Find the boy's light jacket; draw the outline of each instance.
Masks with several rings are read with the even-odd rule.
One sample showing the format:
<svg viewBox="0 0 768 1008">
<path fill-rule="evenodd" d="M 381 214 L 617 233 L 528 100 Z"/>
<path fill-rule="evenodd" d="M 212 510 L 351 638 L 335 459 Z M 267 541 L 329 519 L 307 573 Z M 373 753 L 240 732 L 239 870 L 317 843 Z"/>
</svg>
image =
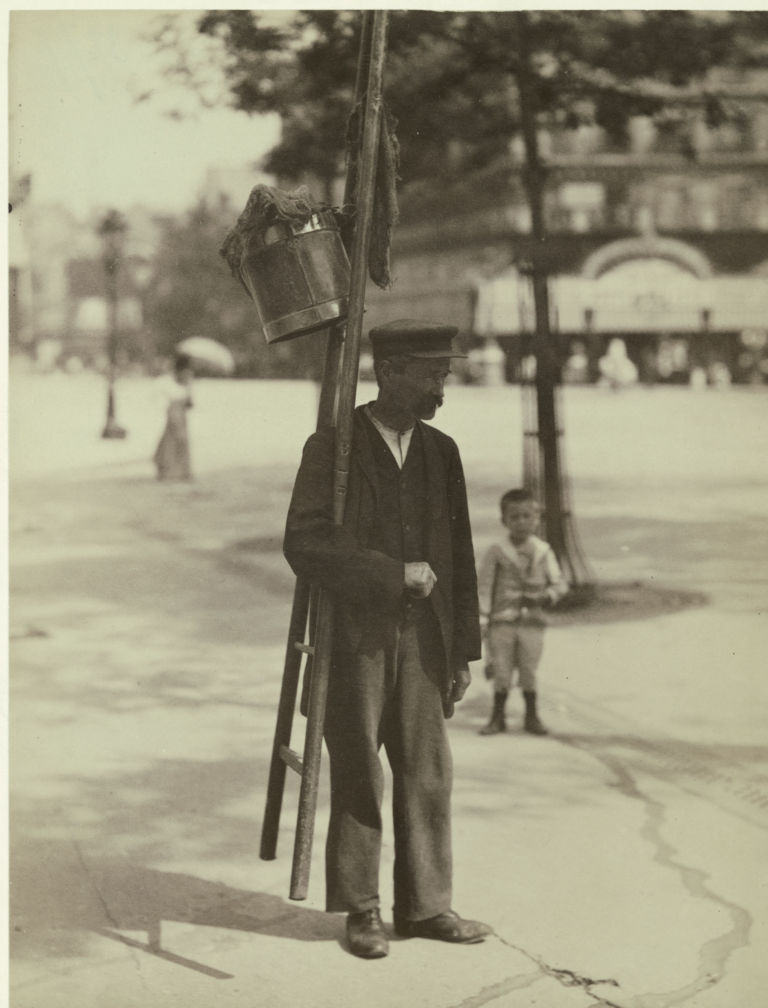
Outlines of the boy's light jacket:
<svg viewBox="0 0 768 1008">
<path fill-rule="evenodd" d="M 507 538 L 492 544 L 483 555 L 478 571 L 478 588 L 481 625 L 484 629 L 489 623 L 522 622 L 544 624 L 546 619 L 541 605 L 532 605 L 524 601 L 524 595 L 546 591 L 552 605 L 567 593 L 568 587 L 553 550 L 547 543 L 532 534 L 519 549 Z"/>
</svg>

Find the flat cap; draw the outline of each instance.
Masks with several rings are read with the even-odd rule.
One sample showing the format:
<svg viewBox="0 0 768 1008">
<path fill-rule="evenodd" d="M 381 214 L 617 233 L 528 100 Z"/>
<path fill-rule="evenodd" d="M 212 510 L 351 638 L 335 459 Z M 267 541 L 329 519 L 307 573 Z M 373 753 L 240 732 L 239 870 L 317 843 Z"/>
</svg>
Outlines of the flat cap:
<svg viewBox="0 0 768 1008">
<path fill-rule="evenodd" d="M 401 354 L 417 358 L 465 357 L 468 355 L 452 350 L 452 341 L 458 333 L 457 327 L 447 324 L 426 322 L 412 319 L 399 319 L 376 327 L 370 330 L 369 334 L 375 358 L 380 358 L 396 354 Z"/>
</svg>

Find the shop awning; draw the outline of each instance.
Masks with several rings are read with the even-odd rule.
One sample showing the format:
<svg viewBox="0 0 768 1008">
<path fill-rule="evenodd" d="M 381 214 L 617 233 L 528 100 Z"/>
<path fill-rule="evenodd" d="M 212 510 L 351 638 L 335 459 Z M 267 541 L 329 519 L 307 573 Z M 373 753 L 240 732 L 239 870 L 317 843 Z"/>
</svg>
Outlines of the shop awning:
<svg viewBox="0 0 768 1008">
<path fill-rule="evenodd" d="M 583 332 L 590 324 L 593 331 L 601 333 L 662 332 L 701 332 L 706 325 L 711 330 L 742 330 L 768 327 L 768 276 L 719 275 L 703 279 L 674 264 L 658 260 L 638 260 L 623 264 L 595 279 L 569 275 L 553 276 L 549 281 L 552 328 L 561 332 Z M 533 296 L 529 279 L 512 270 L 483 284 L 478 290 L 475 317 L 475 332 L 482 335 L 510 334 L 533 331 L 534 325 Z"/>
</svg>

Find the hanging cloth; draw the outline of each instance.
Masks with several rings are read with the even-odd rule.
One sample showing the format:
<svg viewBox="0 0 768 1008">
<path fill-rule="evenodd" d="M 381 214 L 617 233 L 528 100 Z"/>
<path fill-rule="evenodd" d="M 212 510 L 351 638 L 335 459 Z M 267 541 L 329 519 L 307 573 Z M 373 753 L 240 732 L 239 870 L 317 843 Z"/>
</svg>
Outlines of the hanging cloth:
<svg viewBox="0 0 768 1008">
<path fill-rule="evenodd" d="M 399 216 L 396 186 L 398 180 L 400 150 L 395 131 L 398 123 L 384 105 L 382 111 L 375 184 L 368 265 L 370 278 L 381 288 L 386 289 L 392 286 L 390 251 L 392 232 L 397 223 Z M 348 192 L 355 194 L 359 169 L 359 157 L 362 144 L 363 126 L 362 104 L 358 104 L 353 110 L 348 122 L 346 145 L 347 150 Z M 351 230 L 354 225 L 354 214 L 349 214 L 341 230 L 348 248 L 351 241 Z"/>
<path fill-rule="evenodd" d="M 281 221 L 292 222 L 300 225 L 307 223 L 313 214 L 331 209 L 324 204 L 314 203 L 307 187 L 302 185 L 293 192 L 286 192 L 276 188 L 264 185 L 257 185 L 252 188 L 245 207 L 239 216 L 235 225 L 228 233 L 220 250 L 220 254 L 227 262 L 234 276 L 239 277 L 242 254 L 249 238 L 253 235 L 261 238 L 271 226 Z"/>
</svg>

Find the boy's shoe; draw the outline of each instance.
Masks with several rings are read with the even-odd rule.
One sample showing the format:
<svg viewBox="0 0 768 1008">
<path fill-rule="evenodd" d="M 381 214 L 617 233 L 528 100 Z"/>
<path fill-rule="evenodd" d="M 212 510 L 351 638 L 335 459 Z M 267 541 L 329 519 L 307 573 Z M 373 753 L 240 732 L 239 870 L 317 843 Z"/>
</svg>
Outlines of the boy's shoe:
<svg viewBox="0 0 768 1008">
<path fill-rule="evenodd" d="M 548 731 L 539 719 L 537 711 L 537 695 L 535 691 L 524 691 L 525 708 L 524 729 L 527 733 L 538 735 L 547 735 Z"/>
<path fill-rule="evenodd" d="M 526 715 L 524 721 L 524 728 L 525 732 L 536 735 L 548 735 L 548 731 L 540 720 L 537 715 Z"/>
<path fill-rule="evenodd" d="M 449 910 L 428 919 L 417 921 L 411 921 L 400 918 L 396 914 L 394 918 L 395 931 L 399 936 L 407 938 L 419 937 L 453 943 L 468 944 L 479 943 L 492 933 L 492 928 L 482 922 L 463 919 L 454 910 Z"/>
<path fill-rule="evenodd" d="M 506 726 L 504 710 L 508 694 L 507 691 L 500 690 L 495 692 L 491 718 L 486 726 L 480 730 L 479 734 L 484 735 L 490 735 L 506 731 Z"/>
<path fill-rule="evenodd" d="M 479 734 L 484 735 L 490 735 L 505 732 L 506 730 L 506 723 L 503 713 L 499 712 L 494 712 L 491 717 L 487 725 L 480 729 Z"/>
<path fill-rule="evenodd" d="M 378 907 L 360 912 L 348 914 L 346 922 L 346 932 L 350 952 L 358 957 L 369 959 L 385 957 L 389 950 L 389 943 L 382 922 Z"/>
</svg>

